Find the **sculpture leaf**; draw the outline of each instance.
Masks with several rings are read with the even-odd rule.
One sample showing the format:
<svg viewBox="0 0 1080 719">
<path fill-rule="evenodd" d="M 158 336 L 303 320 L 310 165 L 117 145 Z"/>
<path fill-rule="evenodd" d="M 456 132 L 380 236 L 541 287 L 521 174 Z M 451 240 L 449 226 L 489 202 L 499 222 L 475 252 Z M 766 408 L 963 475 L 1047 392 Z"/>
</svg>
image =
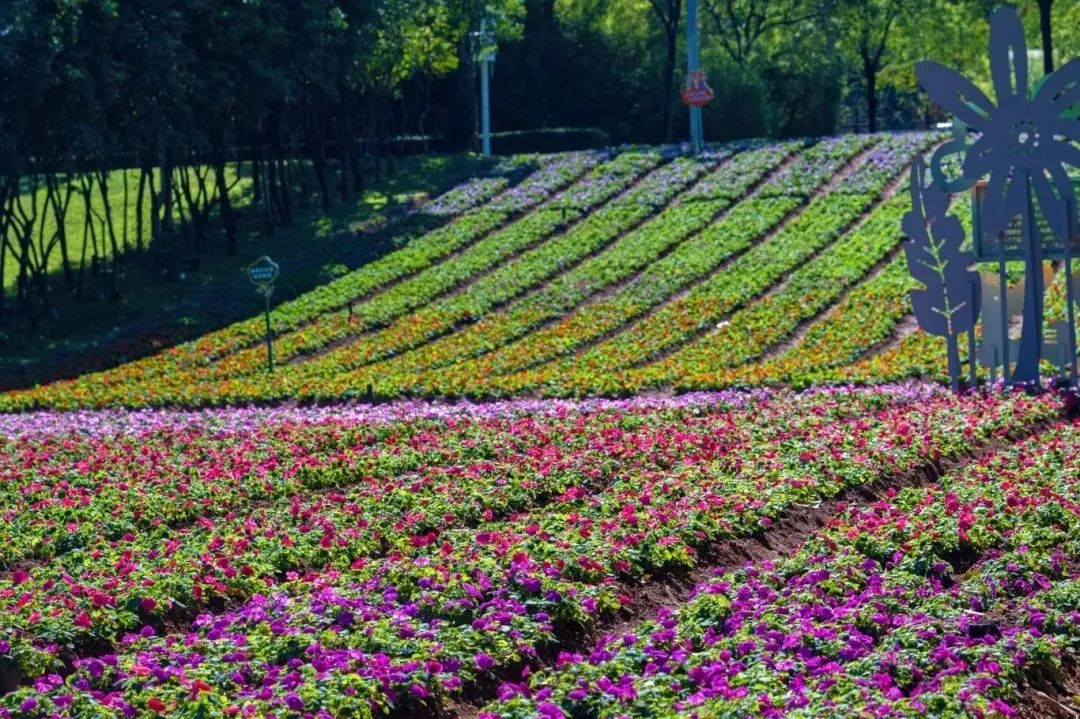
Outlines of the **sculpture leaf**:
<svg viewBox="0 0 1080 719">
<path fill-rule="evenodd" d="M 910 185 L 912 210 L 903 216 L 902 227 L 909 240 L 905 245 L 905 252 L 910 273 L 924 288 L 910 291 L 911 302 L 920 327 L 928 333 L 945 337 L 949 346 L 949 370 L 955 387 L 959 378 L 958 334 L 972 330 L 978 318 L 981 299 L 981 287 L 977 273 L 970 269 L 975 262 L 973 253 L 960 249 L 964 239 L 964 230 L 958 218 L 948 214 L 950 199 L 942 189 L 931 183 L 926 183 L 926 170 L 921 158 L 917 158 L 912 168 Z"/>
</svg>

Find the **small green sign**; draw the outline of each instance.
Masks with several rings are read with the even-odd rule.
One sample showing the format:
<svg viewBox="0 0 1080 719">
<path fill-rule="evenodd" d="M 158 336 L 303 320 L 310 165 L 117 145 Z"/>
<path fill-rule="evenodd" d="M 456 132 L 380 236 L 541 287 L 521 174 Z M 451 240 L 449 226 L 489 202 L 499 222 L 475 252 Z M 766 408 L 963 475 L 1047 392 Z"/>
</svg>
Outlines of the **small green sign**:
<svg viewBox="0 0 1080 719">
<path fill-rule="evenodd" d="M 256 287 L 257 292 L 264 297 L 265 305 L 265 325 L 266 333 L 265 338 L 267 349 L 267 368 L 269 372 L 273 372 L 273 357 L 272 336 L 270 312 L 270 298 L 273 293 L 273 282 L 277 279 L 280 270 L 279 265 L 264 254 L 248 266 L 246 270 L 249 279 Z"/>
<path fill-rule="evenodd" d="M 246 271 L 250 281 L 257 286 L 263 286 L 271 284 L 278 278 L 280 266 L 267 256 L 263 255 L 248 266 Z"/>
</svg>

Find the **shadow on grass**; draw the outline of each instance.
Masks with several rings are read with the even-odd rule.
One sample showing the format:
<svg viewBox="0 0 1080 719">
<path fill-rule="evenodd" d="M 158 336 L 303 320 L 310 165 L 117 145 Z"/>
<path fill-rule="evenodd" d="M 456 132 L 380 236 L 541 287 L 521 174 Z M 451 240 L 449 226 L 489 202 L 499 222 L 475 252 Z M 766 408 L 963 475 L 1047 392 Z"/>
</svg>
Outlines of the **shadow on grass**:
<svg viewBox="0 0 1080 719">
<path fill-rule="evenodd" d="M 492 166 L 492 160 L 471 154 L 408 157 L 400 160 L 393 176 L 371 182 L 364 192 L 344 202 L 337 196 L 329 211 L 323 211 L 315 192 L 298 198 L 294 223 L 265 234 L 260 205 L 251 204 L 249 182 L 237 199 L 241 249 L 236 257 L 226 257 L 224 235 L 215 221 L 207 235 L 195 270 L 182 273 L 182 279 L 167 283 L 163 278 L 160 244 L 143 253 L 127 255 L 118 283 L 122 297 L 111 301 L 101 276 L 87 276 L 80 298 L 63 280 L 59 267 L 48 276 L 52 308 L 37 310 L 36 327 L 9 307 L 7 324 L 0 326 L 0 390 L 23 387 L 112 367 L 209 332 L 258 313 L 263 305 L 242 270 L 250 261 L 266 253 L 282 266 L 273 301 L 279 304 L 394 250 L 445 221 L 422 214 L 410 214 L 407 210 Z M 182 232 L 172 239 L 182 252 Z"/>
</svg>

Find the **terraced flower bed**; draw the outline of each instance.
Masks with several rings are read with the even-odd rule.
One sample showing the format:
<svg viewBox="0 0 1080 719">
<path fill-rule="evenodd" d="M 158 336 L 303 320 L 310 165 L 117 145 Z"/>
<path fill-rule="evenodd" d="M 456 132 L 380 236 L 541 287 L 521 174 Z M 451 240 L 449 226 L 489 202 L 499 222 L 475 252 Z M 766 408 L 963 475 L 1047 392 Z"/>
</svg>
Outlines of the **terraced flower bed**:
<svg viewBox="0 0 1080 719">
<path fill-rule="evenodd" d="M 1061 414 L 1056 398 L 1015 395 L 958 398 L 927 385 L 870 390 L 697 394 L 676 399 L 367 408 L 228 410 L 9 415 L 0 420 L 0 496 L 4 497 L 0 654 L 6 684 L 28 683 L 0 700 L 5 716 L 90 716 L 99 714 L 244 715 L 415 715 L 445 710 L 462 697 L 480 696 L 495 678 L 555 656 L 561 644 L 632 611 L 637 586 L 653 577 L 708 564 L 718 542 L 764 535 L 799 509 L 862 487 L 921 475 L 1002 438 L 1026 435 Z"/>
<path fill-rule="evenodd" d="M 192 406 L 403 397 L 622 396 L 641 391 L 684 391 L 767 385 L 805 386 L 852 381 L 871 384 L 911 377 L 941 377 L 945 360 L 937 342 L 910 331 L 908 283 L 903 282 L 899 217 L 906 209 L 905 174 L 912 159 L 944 139 L 933 133 L 883 133 L 774 144 L 748 140 L 716 147 L 694 158 L 678 147 L 641 148 L 512 159 L 499 174 L 470 181 L 430 205 L 445 224 L 381 260 L 273 311 L 277 371 L 267 375 L 258 318 L 140 361 L 72 381 L 0 395 L 0 412 L 39 408 Z M 1048 317 L 1062 316 L 1056 284 L 1050 288 Z"/>
<path fill-rule="evenodd" d="M 684 605 L 660 610 L 656 618 L 620 635 L 606 633 L 588 652 L 561 652 L 553 667 L 520 683 L 505 683 L 483 718 L 683 715 L 704 717 L 866 715 L 881 716 L 1014 717 L 1024 708 L 1038 716 L 1058 716 L 1069 710 L 1050 695 L 1069 692 L 1063 673 L 1080 636 L 1080 582 L 1076 562 L 1080 515 L 1075 486 L 1080 476 L 1080 425 L 1064 422 L 1030 440 L 993 453 L 924 487 L 887 492 L 872 504 L 844 508 L 789 558 L 748 563 L 697 585 Z"/>
<path fill-rule="evenodd" d="M 0 395 L 0 719 L 178 717 L 558 719 L 805 717 L 1067 718 L 1080 714 L 1080 502 L 1080 430 L 1077 395 L 988 388 L 953 395 L 943 388 L 944 344 L 912 329 L 900 216 L 907 210 L 906 169 L 944 137 L 926 133 L 879 134 L 784 142 L 742 141 L 690 156 L 682 146 L 513 158 L 425 205 L 435 229 L 388 256 L 273 311 L 279 367 L 263 373 L 260 317 L 152 357 L 68 382 Z M 1047 286 L 1047 329 L 1066 317 L 1061 271 Z"/>
</svg>

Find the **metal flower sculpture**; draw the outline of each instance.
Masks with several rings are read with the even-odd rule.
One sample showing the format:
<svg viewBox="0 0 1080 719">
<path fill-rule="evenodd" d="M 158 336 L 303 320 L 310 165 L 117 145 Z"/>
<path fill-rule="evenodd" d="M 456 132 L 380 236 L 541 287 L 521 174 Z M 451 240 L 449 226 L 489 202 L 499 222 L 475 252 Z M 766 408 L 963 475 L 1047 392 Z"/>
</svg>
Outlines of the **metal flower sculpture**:
<svg viewBox="0 0 1080 719">
<path fill-rule="evenodd" d="M 999 8 L 992 17 L 990 39 L 990 67 L 997 103 L 993 104 L 982 91 L 956 71 L 934 62 L 924 60 L 915 67 L 919 81 L 935 102 L 980 136 L 966 151 L 962 169 L 968 188 L 988 173 L 987 194 L 980 210 L 980 224 L 984 238 L 995 238 L 1019 215 L 1028 275 L 1021 340 L 1013 381 L 1037 383 L 1041 341 L 1043 286 L 1041 269 L 1043 252 L 1036 224 L 1032 192 L 1051 230 L 1067 244 L 1068 225 L 1067 212 L 1076 205 L 1072 186 L 1064 164 L 1080 167 L 1080 150 L 1070 142 L 1080 138 L 1080 123 L 1069 111 L 1080 99 L 1080 59 L 1071 61 L 1049 76 L 1032 98 L 1028 88 L 1027 49 L 1020 19 L 1012 8 Z M 952 154 L 958 150 L 950 145 L 938 150 Z"/>
<path fill-rule="evenodd" d="M 959 389 L 960 365 L 958 338 L 961 333 L 968 333 L 971 339 L 979 313 L 981 298 L 981 287 L 977 273 L 969 269 L 975 262 L 974 254 L 961 249 L 965 234 L 959 218 L 948 214 L 950 199 L 943 189 L 934 184 L 927 184 L 925 168 L 921 159 L 917 158 L 912 168 L 910 185 L 912 210 L 903 216 L 902 229 L 909 240 L 905 245 L 906 258 L 912 276 L 922 284 L 923 288 L 910 290 L 912 306 L 921 327 L 928 333 L 946 337 L 950 377 L 954 390 Z"/>
</svg>

